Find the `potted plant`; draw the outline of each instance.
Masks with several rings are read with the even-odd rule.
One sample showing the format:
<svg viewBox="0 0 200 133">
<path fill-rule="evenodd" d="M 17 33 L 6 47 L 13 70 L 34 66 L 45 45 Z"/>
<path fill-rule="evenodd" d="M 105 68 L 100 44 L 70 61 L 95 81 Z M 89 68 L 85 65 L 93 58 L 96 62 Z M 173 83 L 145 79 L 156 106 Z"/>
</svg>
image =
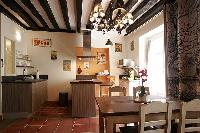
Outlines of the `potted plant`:
<svg viewBox="0 0 200 133">
<path fill-rule="evenodd" d="M 142 85 L 140 89 L 141 89 L 139 95 L 139 97 L 145 97 L 146 99 L 145 95 L 146 97 L 146 91 L 144 86 L 144 82 L 147 81 L 147 75 L 148 77 L 147 73 L 147 69 L 142 69 L 144 70 L 139 71 L 139 74 L 141 79 Z"/>
</svg>

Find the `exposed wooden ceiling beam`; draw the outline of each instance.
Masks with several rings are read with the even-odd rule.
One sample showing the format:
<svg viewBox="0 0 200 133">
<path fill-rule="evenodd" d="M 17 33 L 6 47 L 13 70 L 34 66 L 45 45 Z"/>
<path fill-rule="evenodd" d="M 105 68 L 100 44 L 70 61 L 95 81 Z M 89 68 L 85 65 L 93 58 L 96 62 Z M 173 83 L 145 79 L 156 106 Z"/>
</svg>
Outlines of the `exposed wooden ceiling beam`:
<svg viewBox="0 0 200 133">
<path fill-rule="evenodd" d="M 140 26 L 144 24 L 144 23 L 148 21 L 157 14 L 164 9 L 163 8 L 163 7 L 165 0 L 161 0 L 157 3 L 151 8 L 146 12 L 138 19 L 130 26 L 126 29 L 127 34 L 125 35 L 127 35 L 136 29 Z"/>
<path fill-rule="evenodd" d="M 82 0 L 76 0 L 76 16 L 77 26 L 77 30 L 80 34 L 81 25 L 81 21 L 82 11 Z"/>
<path fill-rule="evenodd" d="M 159 0 L 145 0 L 141 2 L 136 9 L 132 12 L 133 20 L 137 19 L 138 16 L 142 15 L 154 5 L 155 5 L 155 3 Z M 126 28 L 124 25 L 124 28 L 123 26 L 119 32 L 121 33 L 122 30 Z"/>
<path fill-rule="evenodd" d="M 29 15 L 15 0 L 2 0 L 2 2 L 12 10 L 18 14 L 28 25 L 34 29 L 39 29 L 39 26 L 38 25 Z"/>
<path fill-rule="evenodd" d="M 0 6 L 0 11 L 5 15 L 12 20 L 25 29 L 29 28 L 19 20 L 12 14 L 1 5 Z"/>
<path fill-rule="evenodd" d="M 90 15 L 93 13 L 94 8 L 96 5 L 101 3 L 103 1 L 101 0 L 94 0 L 93 5 L 91 9 L 90 14 L 88 18 L 88 20 L 86 26 L 87 29 L 91 29 Z"/>
<path fill-rule="evenodd" d="M 56 21 L 51 9 L 49 5 L 47 0 L 38 0 L 40 4 L 43 8 L 47 15 L 50 21 L 54 27 L 55 29 L 59 29 L 59 27 Z"/>
<path fill-rule="evenodd" d="M 129 12 L 132 8 L 138 1 L 139 0 L 127 0 L 129 1 L 125 4 L 124 9 Z"/>
<path fill-rule="evenodd" d="M 136 8 L 132 13 L 133 16 L 146 5 L 149 1 L 150 0 L 143 0 Z"/>
<path fill-rule="evenodd" d="M 66 0 L 59 0 L 61 9 L 62 11 L 63 18 L 67 29 L 70 30 L 71 30 L 70 24 L 69 21 L 68 13 L 67 2 Z"/>
<path fill-rule="evenodd" d="M 31 2 L 32 1 L 26 0 L 21 0 L 24 5 L 28 8 L 29 8 L 33 15 L 40 21 L 44 28 L 48 31 L 49 29 L 49 27 L 43 18 L 39 13 Z"/>
<path fill-rule="evenodd" d="M 49 29 L 48 32 L 62 32 L 71 33 L 75 33 L 77 32 L 73 30 L 63 29 Z M 33 29 L 30 27 L 28 27 L 27 30 L 38 31 L 46 31 L 46 29 L 44 28 L 37 29 Z"/>
</svg>

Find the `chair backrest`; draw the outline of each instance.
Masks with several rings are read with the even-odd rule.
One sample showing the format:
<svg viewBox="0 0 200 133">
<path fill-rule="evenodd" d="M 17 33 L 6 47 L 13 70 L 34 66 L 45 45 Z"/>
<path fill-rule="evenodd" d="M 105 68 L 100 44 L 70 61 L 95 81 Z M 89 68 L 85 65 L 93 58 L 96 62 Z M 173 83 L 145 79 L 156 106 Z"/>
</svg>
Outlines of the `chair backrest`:
<svg viewBox="0 0 200 133">
<path fill-rule="evenodd" d="M 145 104 L 141 105 L 140 112 L 140 129 L 139 127 L 140 133 L 170 133 L 171 131 L 171 124 L 172 108 L 172 104 L 170 102 L 164 103 L 163 103 L 159 101 L 155 101 L 148 104 Z M 152 127 L 154 126 L 158 126 L 163 128 L 161 129 L 162 128 L 157 129 L 155 128 L 151 128 L 148 130 L 144 130 L 145 127 Z M 163 119 L 160 117 L 158 116 L 164 113 L 165 114 L 165 118 Z M 147 115 L 150 116 L 148 121 L 146 121 L 147 119 L 146 120 Z M 157 116 L 156 118 L 153 116 Z"/>
<path fill-rule="evenodd" d="M 136 98 L 137 94 L 140 92 L 141 88 L 141 86 L 137 86 L 139 87 L 133 87 L 133 97 Z M 150 95 L 149 87 L 145 87 L 145 90 L 148 95 Z"/>
<path fill-rule="evenodd" d="M 189 102 L 182 102 L 181 105 L 181 116 L 179 124 L 179 132 L 182 133 L 189 132 L 200 131 L 200 127 L 196 127 L 199 126 L 200 122 L 200 115 L 199 117 L 200 111 L 200 101 L 199 99 L 195 99 Z M 187 115 L 190 115 L 189 112 L 193 112 L 195 115 L 191 118 Z M 185 126 L 186 124 L 190 124 L 186 127 Z M 192 127 L 192 125 L 194 125 L 195 123 L 195 127 Z"/>
<path fill-rule="evenodd" d="M 126 95 L 126 88 L 125 87 L 115 86 L 113 87 L 109 87 L 109 96 L 113 96 L 110 94 L 113 92 L 122 92 L 125 97 Z"/>
</svg>

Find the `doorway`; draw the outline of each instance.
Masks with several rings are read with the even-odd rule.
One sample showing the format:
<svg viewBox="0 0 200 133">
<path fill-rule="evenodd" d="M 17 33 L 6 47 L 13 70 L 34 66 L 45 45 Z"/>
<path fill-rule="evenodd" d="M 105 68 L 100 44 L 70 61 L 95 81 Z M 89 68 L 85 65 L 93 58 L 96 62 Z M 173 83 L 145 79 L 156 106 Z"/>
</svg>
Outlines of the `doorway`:
<svg viewBox="0 0 200 133">
<path fill-rule="evenodd" d="M 15 42 L 7 38 L 5 38 L 5 49 L 4 54 L 5 52 L 4 56 L 5 58 L 4 57 L 5 61 L 5 71 L 4 69 L 5 73 L 5 76 L 14 75 L 15 75 Z"/>
</svg>

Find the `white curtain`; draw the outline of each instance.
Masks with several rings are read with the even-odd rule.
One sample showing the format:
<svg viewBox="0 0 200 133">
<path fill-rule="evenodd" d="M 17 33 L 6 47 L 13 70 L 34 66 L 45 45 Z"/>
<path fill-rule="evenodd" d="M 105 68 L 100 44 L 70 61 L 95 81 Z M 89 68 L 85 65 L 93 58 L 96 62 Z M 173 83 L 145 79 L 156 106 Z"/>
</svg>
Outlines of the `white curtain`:
<svg viewBox="0 0 200 133">
<path fill-rule="evenodd" d="M 153 36 L 148 39 L 149 40 L 147 46 L 148 44 L 147 60 L 147 72 L 148 76 L 147 79 L 147 83 L 150 89 L 150 93 L 153 95 L 166 96 L 165 73 L 165 64 L 164 39 L 164 32 L 157 34 Z"/>
</svg>

